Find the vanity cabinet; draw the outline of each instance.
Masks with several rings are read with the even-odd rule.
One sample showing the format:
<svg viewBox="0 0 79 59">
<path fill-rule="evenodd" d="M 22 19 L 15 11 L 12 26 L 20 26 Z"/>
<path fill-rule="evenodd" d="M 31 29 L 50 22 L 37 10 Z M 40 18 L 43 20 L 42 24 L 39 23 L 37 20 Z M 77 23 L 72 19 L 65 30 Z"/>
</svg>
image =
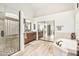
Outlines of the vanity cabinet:
<svg viewBox="0 0 79 59">
<path fill-rule="evenodd" d="M 24 44 L 26 44 L 34 40 L 36 40 L 36 32 L 27 32 L 29 33 L 25 33 L 25 37 L 26 36 Z"/>
</svg>

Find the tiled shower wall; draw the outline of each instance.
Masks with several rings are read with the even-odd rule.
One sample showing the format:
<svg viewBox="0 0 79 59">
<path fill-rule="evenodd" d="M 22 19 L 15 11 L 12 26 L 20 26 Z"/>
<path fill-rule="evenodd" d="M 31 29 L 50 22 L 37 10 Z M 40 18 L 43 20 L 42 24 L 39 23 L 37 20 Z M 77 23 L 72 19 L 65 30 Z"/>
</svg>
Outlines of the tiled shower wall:
<svg viewBox="0 0 79 59">
<path fill-rule="evenodd" d="M 12 35 L 19 34 L 19 21 L 14 21 L 6 19 L 5 20 L 5 34 L 8 35 Z"/>
<path fill-rule="evenodd" d="M 8 55 L 13 54 L 13 53 L 18 51 L 19 49 L 19 21 L 15 21 L 4 19 L 6 20 L 2 20 L 1 18 L 0 23 L 0 34 L 1 34 L 1 33 L 2 29 L 5 33 L 4 32 L 4 37 L 1 37 L 1 35 L 0 36 L 0 56 L 3 55 Z"/>
</svg>

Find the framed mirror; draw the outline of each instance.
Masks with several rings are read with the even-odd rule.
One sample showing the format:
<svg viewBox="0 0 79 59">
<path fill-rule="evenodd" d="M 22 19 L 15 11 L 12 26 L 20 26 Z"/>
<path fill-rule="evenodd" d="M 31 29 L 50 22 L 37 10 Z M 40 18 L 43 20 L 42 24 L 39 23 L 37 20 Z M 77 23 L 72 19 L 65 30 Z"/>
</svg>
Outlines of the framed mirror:
<svg viewBox="0 0 79 59">
<path fill-rule="evenodd" d="M 24 19 L 24 25 L 25 33 L 27 31 L 31 31 L 31 22 L 26 22 L 28 21 Z"/>
</svg>

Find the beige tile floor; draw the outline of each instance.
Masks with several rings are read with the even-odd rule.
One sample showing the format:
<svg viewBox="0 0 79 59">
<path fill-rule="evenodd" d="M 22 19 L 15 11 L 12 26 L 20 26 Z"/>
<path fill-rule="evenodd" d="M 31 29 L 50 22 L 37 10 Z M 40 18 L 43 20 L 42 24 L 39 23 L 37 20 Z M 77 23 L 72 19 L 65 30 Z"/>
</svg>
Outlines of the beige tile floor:
<svg viewBox="0 0 79 59">
<path fill-rule="evenodd" d="M 25 49 L 24 50 L 19 52 L 19 53 L 12 55 L 15 56 L 76 56 L 74 54 L 70 53 L 69 53 L 67 49 L 62 49 L 60 46 L 60 48 L 54 45 L 53 42 L 48 41 L 36 40 L 34 41 L 33 41 L 25 45 Z"/>
<path fill-rule="evenodd" d="M 15 56 L 53 56 L 53 43 L 52 42 L 48 42 L 39 40 L 37 41 L 35 41 L 31 42 L 25 46 L 25 50 Z"/>
</svg>

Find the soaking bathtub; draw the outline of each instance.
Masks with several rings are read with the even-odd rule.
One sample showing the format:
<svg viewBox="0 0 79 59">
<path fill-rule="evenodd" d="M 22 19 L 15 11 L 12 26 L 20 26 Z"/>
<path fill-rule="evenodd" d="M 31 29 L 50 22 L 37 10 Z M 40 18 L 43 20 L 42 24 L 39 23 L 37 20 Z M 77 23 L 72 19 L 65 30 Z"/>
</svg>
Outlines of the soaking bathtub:
<svg viewBox="0 0 79 59">
<path fill-rule="evenodd" d="M 77 53 L 77 41 L 76 40 L 66 39 L 57 39 L 57 41 L 56 39 L 54 43 L 53 54 L 55 56 L 67 56 L 69 53 L 70 57 L 72 55 L 76 55 Z"/>
</svg>

